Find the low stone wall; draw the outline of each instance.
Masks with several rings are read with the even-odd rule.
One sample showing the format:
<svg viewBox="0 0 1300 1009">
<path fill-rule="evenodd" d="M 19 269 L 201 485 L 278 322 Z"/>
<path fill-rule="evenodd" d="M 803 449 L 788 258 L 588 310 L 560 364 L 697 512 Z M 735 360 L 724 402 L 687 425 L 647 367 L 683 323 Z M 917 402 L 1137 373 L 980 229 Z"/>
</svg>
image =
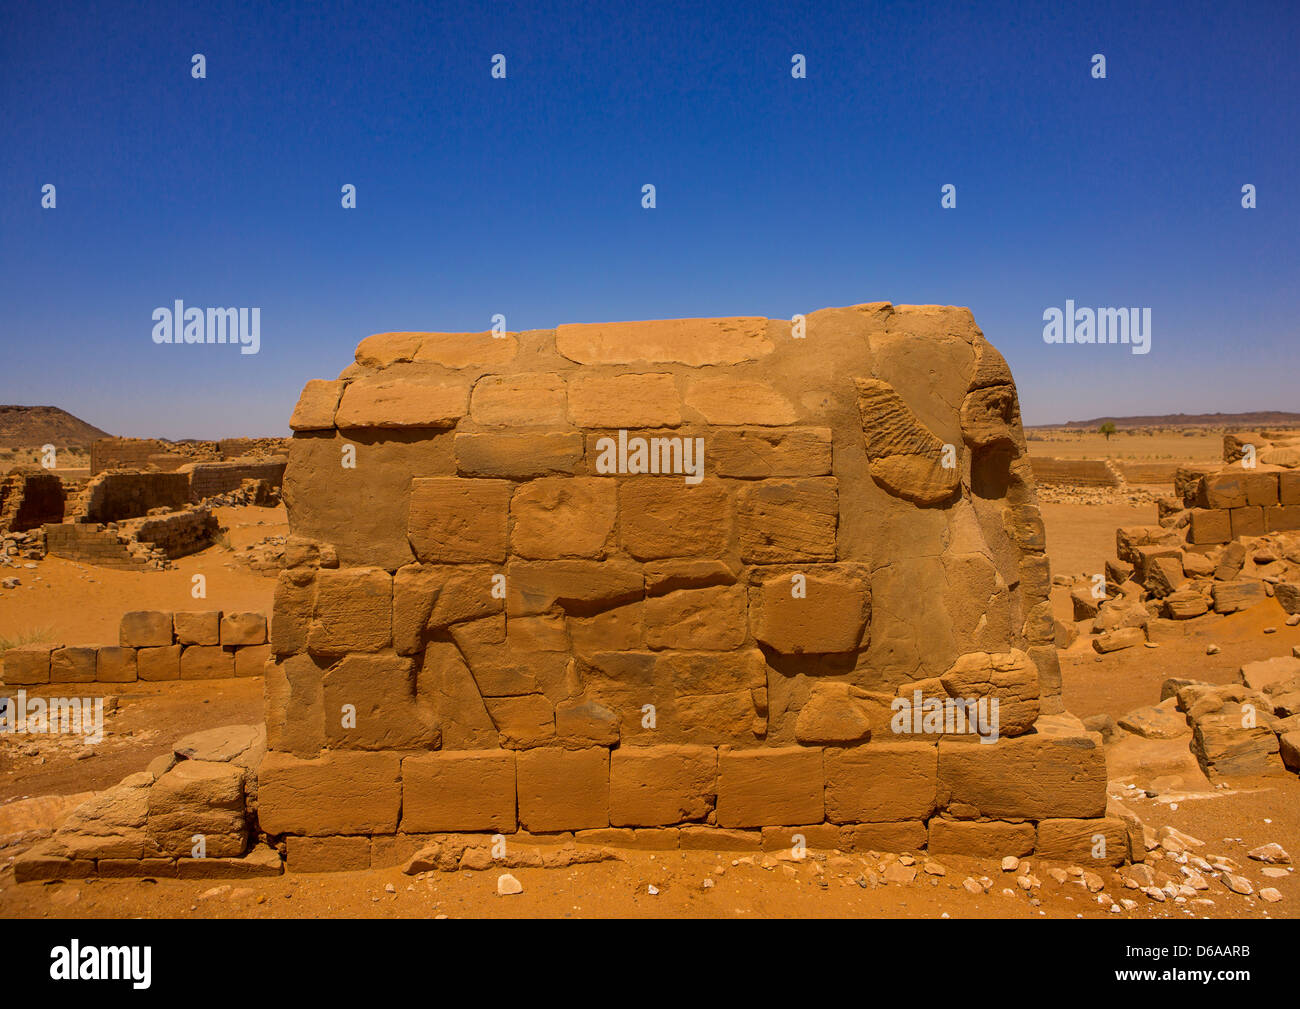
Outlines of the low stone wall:
<svg viewBox="0 0 1300 1009">
<path fill-rule="evenodd" d="M 121 683 L 143 681 L 215 679 L 260 676 L 269 655 L 267 620 L 263 612 L 234 612 L 210 611 L 133 611 L 123 615 L 117 646 L 24 645 L 8 650 L 3 659 L 3 685 L 26 686 L 55 683 Z"/>
<path fill-rule="evenodd" d="M 155 569 L 167 566 L 167 561 L 195 553 L 211 545 L 219 530 L 217 518 L 204 507 L 106 524 L 78 522 L 66 522 L 45 525 L 45 548 L 49 554 L 84 563 L 133 570 Z"/>
<path fill-rule="evenodd" d="M 1226 543 L 1244 536 L 1258 536 L 1270 533 L 1300 530 L 1300 470 L 1264 466 L 1248 469 L 1236 464 L 1214 472 L 1181 475 L 1174 484 L 1181 488 L 1183 509 L 1165 508 L 1162 523 L 1187 527 L 1187 543 L 1200 546 Z"/>
<path fill-rule="evenodd" d="M 180 472 L 188 474 L 190 482 L 190 495 L 193 502 L 239 489 L 244 480 L 264 480 L 276 487 L 281 486 L 288 458 L 282 456 L 268 459 L 239 459 L 217 462 L 197 463 L 184 467 Z"/>
<path fill-rule="evenodd" d="M 1155 462 L 1118 462 L 1114 464 L 1127 483 L 1141 485 L 1168 485 L 1173 483 L 1177 471 L 1182 467 L 1177 463 Z"/>
<path fill-rule="evenodd" d="M 173 472 L 181 466 L 199 459 L 220 459 L 220 450 L 217 442 L 188 442 L 174 443 L 156 439 L 116 438 L 103 438 L 91 443 L 91 475 L 95 476 L 112 469 L 139 470 L 153 467 L 160 471 Z"/>
<path fill-rule="evenodd" d="M 113 438 L 98 439 L 91 446 L 91 476 L 110 470 L 143 470 L 151 467 L 159 471 L 173 472 L 189 464 L 205 461 L 225 461 L 245 457 L 266 457 L 286 453 L 288 440 L 280 438 L 235 438 L 216 441 L 193 441 L 171 442 L 159 439 Z"/>
<path fill-rule="evenodd" d="M 1114 471 L 1103 460 L 1077 460 L 1050 458 L 1031 457 L 1031 464 L 1035 482 L 1039 485 L 1055 485 L 1105 487 L 1119 486 L 1120 480 Z"/>
<path fill-rule="evenodd" d="M 83 493 L 68 510 L 65 516 L 73 521 L 104 523 L 143 516 L 156 508 L 181 509 L 191 502 L 189 475 L 178 472 L 174 473 L 145 472 L 139 473 L 115 471 L 101 474 L 91 479 Z"/>
</svg>

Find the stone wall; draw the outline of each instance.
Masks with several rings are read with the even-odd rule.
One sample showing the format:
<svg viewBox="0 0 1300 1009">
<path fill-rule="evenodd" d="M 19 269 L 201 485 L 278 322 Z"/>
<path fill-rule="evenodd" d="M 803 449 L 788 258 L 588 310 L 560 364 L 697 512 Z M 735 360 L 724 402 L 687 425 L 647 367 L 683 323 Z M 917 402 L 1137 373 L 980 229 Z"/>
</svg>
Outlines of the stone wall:
<svg viewBox="0 0 1300 1009">
<path fill-rule="evenodd" d="M 190 484 L 190 499 L 196 503 L 204 499 L 239 489 L 244 480 L 264 480 L 276 487 L 281 486 L 287 460 L 283 457 L 267 459 L 235 459 L 226 461 L 189 464 L 179 471 L 188 475 Z"/>
<path fill-rule="evenodd" d="M 1180 498 L 1161 504 L 1161 525 L 1185 529 L 1186 543 L 1200 547 L 1225 543 L 1244 537 L 1300 530 L 1300 469 L 1262 464 L 1249 469 L 1235 462 L 1217 470 L 1181 469 L 1174 483 Z"/>
<path fill-rule="evenodd" d="M 211 545 L 220 529 L 216 517 L 206 507 L 186 510 L 104 524 L 81 522 L 48 523 L 44 528 L 46 551 L 53 555 L 80 562 L 132 570 L 148 570 L 167 566 L 167 561 L 198 552 Z"/>
<path fill-rule="evenodd" d="M 70 503 L 66 515 L 70 521 L 104 523 L 142 516 L 157 508 L 176 509 L 184 508 L 190 501 L 189 475 L 177 472 L 132 472 L 110 471 L 92 478 L 75 501 Z"/>
<path fill-rule="evenodd" d="M 199 459 L 221 459 L 220 450 L 216 442 L 187 442 L 175 443 L 157 439 L 109 438 L 97 439 L 91 446 L 91 475 L 96 476 L 111 469 L 136 470 L 154 469 L 165 472 L 173 472 L 181 466 Z"/>
<path fill-rule="evenodd" d="M 1081 460 L 1034 457 L 1031 461 L 1034 479 L 1037 485 L 1054 485 L 1104 487 L 1117 487 L 1121 482 L 1119 475 L 1103 460 Z"/>
<path fill-rule="evenodd" d="M 963 309 L 875 304 L 810 313 L 799 330 L 780 320 L 745 318 L 570 326 L 506 335 L 391 332 L 366 339 L 338 381 L 309 381 L 296 409 L 284 494 L 296 543 L 277 587 L 267 679 L 268 754 L 259 772 L 261 829 L 289 840 L 380 838 L 440 831 L 555 832 L 627 829 L 804 834 L 873 846 L 1024 853 L 1043 840 L 1115 834 L 1112 858 L 1128 857 L 1126 826 L 1107 815 L 1105 762 L 1099 739 L 1062 711 L 1044 538 L 1010 370 Z M 999 728 L 983 743 L 953 717 L 966 701 L 998 704 Z M 688 472 L 703 451 L 699 481 Z"/>
<path fill-rule="evenodd" d="M 123 614 L 117 646 L 67 647 L 47 644 L 19 646 L 6 651 L 3 662 L 3 683 L 5 687 L 68 683 L 125 683 L 139 681 L 210 679 L 261 676 L 269 654 L 266 614 L 258 612 L 184 611 L 135 611 Z"/>
<path fill-rule="evenodd" d="M 192 463 L 226 461 L 248 457 L 264 458 L 284 454 L 287 449 L 287 438 L 235 438 L 216 441 L 186 441 L 172 442 L 158 439 L 110 438 L 97 439 L 91 446 L 91 476 L 113 469 L 132 470 L 154 469 L 165 472 L 173 472 Z"/>
<path fill-rule="evenodd" d="M 37 528 L 48 522 L 62 521 L 65 505 L 65 489 L 59 476 L 39 469 L 27 468 L 16 468 L 0 479 L 0 531 L 22 532 Z"/>
</svg>

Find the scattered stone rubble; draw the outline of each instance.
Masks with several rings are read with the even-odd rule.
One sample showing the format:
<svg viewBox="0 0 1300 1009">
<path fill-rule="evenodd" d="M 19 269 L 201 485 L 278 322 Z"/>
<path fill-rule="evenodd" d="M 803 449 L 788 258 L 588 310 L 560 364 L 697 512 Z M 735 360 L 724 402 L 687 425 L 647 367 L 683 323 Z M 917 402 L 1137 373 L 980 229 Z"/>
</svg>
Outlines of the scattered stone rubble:
<svg viewBox="0 0 1300 1009">
<path fill-rule="evenodd" d="M 1246 537 L 1222 544 L 1202 547 L 1185 542 L 1180 529 L 1157 526 L 1136 526 L 1117 529 L 1117 561 L 1107 562 L 1104 573 L 1077 576 L 1070 584 L 1075 628 L 1058 627 L 1058 644 L 1068 644 L 1080 633 L 1095 635 L 1092 647 L 1102 653 L 1183 636 L 1188 629 L 1275 597 L 1288 617 L 1300 615 L 1300 532 L 1282 532 Z"/>
</svg>

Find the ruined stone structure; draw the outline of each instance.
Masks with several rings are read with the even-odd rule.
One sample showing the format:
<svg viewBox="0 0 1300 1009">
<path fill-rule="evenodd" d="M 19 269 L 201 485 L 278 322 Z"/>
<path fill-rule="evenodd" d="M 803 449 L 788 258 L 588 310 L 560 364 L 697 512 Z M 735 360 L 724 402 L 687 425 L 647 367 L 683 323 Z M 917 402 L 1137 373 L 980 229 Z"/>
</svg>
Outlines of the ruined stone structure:
<svg viewBox="0 0 1300 1009">
<path fill-rule="evenodd" d="M 812 313 L 798 325 L 753 317 L 574 326 L 512 334 L 388 333 L 366 339 L 339 380 L 309 382 L 295 410 L 285 493 L 291 527 L 269 632 L 265 740 L 249 726 L 214 730 L 77 810 L 53 838 L 15 863 L 18 880 L 90 875 L 243 875 L 321 870 L 407 864 L 407 871 L 490 867 L 494 858 L 479 835 L 510 834 L 506 864 L 565 865 L 588 857 L 571 845 L 544 856 L 526 846 L 543 841 L 721 850 L 808 847 L 1123 861 L 1145 855 L 1133 818 L 1109 814 L 1102 738 L 1062 711 L 1044 541 L 1009 368 L 963 309 L 872 304 Z M 188 856 L 178 839 L 211 829 L 207 859 Z"/>
<path fill-rule="evenodd" d="M 58 476 L 34 467 L 16 467 L 0 479 L 0 532 L 20 532 L 36 529 L 48 522 L 61 520 L 64 512 L 66 494 L 62 482 Z"/>
<path fill-rule="evenodd" d="M 1187 544 L 1199 547 L 1212 546 L 1246 537 L 1300 530 L 1300 469 L 1264 464 L 1247 468 L 1237 461 L 1216 470 L 1181 468 L 1174 484 L 1179 497 L 1161 505 L 1161 524 L 1185 530 Z"/>
<path fill-rule="evenodd" d="M 513 334 L 386 333 L 366 339 L 338 380 L 309 382 L 297 406 L 284 495 L 298 546 L 277 587 L 267 679 L 268 754 L 260 770 L 259 823 L 270 836 L 349 839 L 445 831 L 542 832 L 653 828 L 680 834 L 798 828 L 830 846 L 1019 851 L 1107 832 L 1113 858 L 1129 853 L 1123 824 L 1106 816 L 1105 763 L 1099 740 L 1061 712 L 1048 563 L 1011 373 L 965 309 L 875 304 L 813 312 L 800 324 L 750 317 L 571 326 Z M 997 741 L 979 742 L 952 701 L 998 701 Z"/>
<path fill-rule="evenodd" d="M 173 472 L 193 463 L 243 460 L 247 457 L 266 458 L 283 455 L 287 447 L 285 438 L 238 438 L 215 441 L 189 441 L 173 442 L 151 439 L 104 437 L 91 442 L 91 475 L 95 476 L 112 469 L 147 470 Z"/>
</svg>

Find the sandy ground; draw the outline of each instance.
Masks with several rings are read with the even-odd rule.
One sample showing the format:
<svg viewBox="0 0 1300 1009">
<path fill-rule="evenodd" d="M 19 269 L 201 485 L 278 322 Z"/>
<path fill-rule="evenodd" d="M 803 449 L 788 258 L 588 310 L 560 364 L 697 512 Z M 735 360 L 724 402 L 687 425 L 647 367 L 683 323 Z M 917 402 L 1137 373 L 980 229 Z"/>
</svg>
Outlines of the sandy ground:
<svg viewBox="0 0 1300 1009">
<path fill-rule="evenodd" d="M 617 861 L 559 869 L 515 869 L 523 894 L 497 897 L 497 870 L 405 876 L 397 868 L 243 881 L 107 880 L 15 885 L 8 863 L 15 849 L 0 849 L 0 917 L 306 917 L 510 917 L 1028 917 L 1295 917 L 1300 906 L 1300 883 L 1293 872 L 1270 878 L 1244 852 L 1274 840 L 1300 859 L 1300 780 L 1293 775 L 1236 782 L 1230 790 L 1198 786 L 1186 753 L 1174 755 L 1172 770 L 1184 772 L 1188 788 L 1151 796 L 1121 786 L 1172 768 L 1135 768 L 1118 752 L 1112 759 L 1112 790 L 1153 829 L 1169 824 L 1207 842 L 1203 853 L 1232 856 L 1255 887 L 1275 886 L 1284 896 L 1278 904 L 1230 893 L 1216 880 L 1204 895 L 1214 904 L 1157 904 L 1121 886 L 1110 869 L 1101 869 L 1106 895 L 1139 899 L 1136 909 L 1111 914 L 1079 884 L 1051 879 L 1051 864 L 1031 857 L 1032 873 L 1043 881 L 1032 900 L 994 860 L 936 856 L 944 875 L 919 874 L 914 883 L 863 887 L 857 879 L 880 863 L 863 855 L 812 854 L 802 862 L 738 853 L 620 851 Z M 42 743 L 30 754 L 0 742 L 0 835 L 54 823 L 88 791 L 105 787 L 141 767 L 187 731 L 262 719 L 261 680 L 129 685 L 111 690 L 119 705 L 92 757 L 76 743 Z M 0 603 L 0 638 L 40 631 L 69 644 L 112 641 L 120 613 L 127 608 L 270 609 L 274 580 L 232 564 L 227 548 L 213 548 L 163 573 L 116 573 L 48 559 Z M 1080 717 L 1105 712 L 1115 716 L 1159 700 L 1160 683 L 1168 677 L 1193 675 L 1216 682 L 1231 680 L 1243 661 L 1283 654 L 1300 642 L 1300 628 L 1285 627 L 1280 608 L 1271 601 L 1245 613 L 1202 621 L 1176 641 L 1099 656 L 1084 644 L 1062 653 L 1066 705 Z M 1096 571 L 1113 552 L 1115 526 L 1153 522 L 1153 506 L 1047 505 L 1044 510 L 1054 572 Z M 233 548 L 285 530 L 283 511 L 249 508 L 223 514 Z M 208 577 L 208 599 L 189 602 L 190 575 L 201 572 Z M 991 892 L 973 896 L 960 886 L 968 875 L 993 879 Z M 1068 620 L 1069 602 L 1058 588 L 1053 602 Z M 1210 641 L 1221 646 L 1218 656 L 1204 655 Z M 111 693 L 91 686 L 85 694 Z"/>
</svg>

